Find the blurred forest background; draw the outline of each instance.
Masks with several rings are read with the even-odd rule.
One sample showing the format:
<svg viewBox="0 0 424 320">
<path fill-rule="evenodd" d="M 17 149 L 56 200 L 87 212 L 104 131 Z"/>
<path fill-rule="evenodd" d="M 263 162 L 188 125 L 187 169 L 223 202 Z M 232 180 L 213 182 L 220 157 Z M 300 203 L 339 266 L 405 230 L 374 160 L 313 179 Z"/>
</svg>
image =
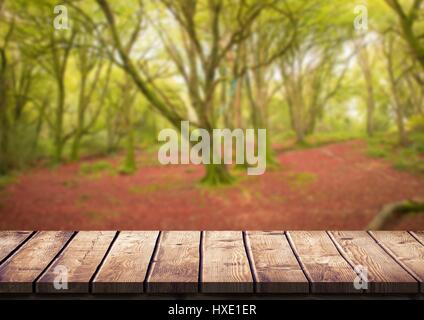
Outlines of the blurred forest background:
<svg viewBox="0 0 424 320">
<path fill-rule="evenodd" d="M 375 228 L 423 228 L 424 164 L 424 0 L 373 0 L 365 1 L 319 0 L 160 0 L 96 1 L 0 0 L 0 229 L 45 228 L 210 229 L 365 228 L 380 212 Z M 189 120 L 194 128 L 267 128 L 267 172 L 262 176 L 248 176 L 236 166 L 214 165 L 199 166 L 189 165 L 162 166 L 157 162 L 158 131 L 170 127 L 180 128 L 181 120 Z M 387 221 L 396 215 L 395 224 Z"/>
</svg>

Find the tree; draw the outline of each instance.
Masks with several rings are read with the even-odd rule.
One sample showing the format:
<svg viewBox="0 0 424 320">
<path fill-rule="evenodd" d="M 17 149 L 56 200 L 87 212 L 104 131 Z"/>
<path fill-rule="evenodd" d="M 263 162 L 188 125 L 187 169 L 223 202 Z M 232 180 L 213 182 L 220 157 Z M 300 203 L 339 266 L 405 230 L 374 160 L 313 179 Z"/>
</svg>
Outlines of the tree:
<svg viewBox="0 0 424 320">
<path fill-rule="evenodd" d="M 72 135 L 64 135 L 64 121 L 66 97 L 66 92 L 65 79 L 69 58 L 73 43 L 75 39 L 76 33 L 73 28 L 68 36 L 64 35 L 65 32 L 61 30 L 56 30 L 52 28 L 49 35 L 50 39 L 48 45 L 52 59 L 52 63 L 50 71 L 56 81 L 57 89 L 57 98 L 55 114 L 55 119 L 53 124 L 54 138 L 54 144 L 55 148 L 54 155 L 54 159 L 55 163 L 59 163 L 62 158 L 64 146 L 66 142 Z"/>
<path fill-rule="evenodd" d="M 97 50 L 93 50 L 89 45 L 89 39 L 85 32 L 78 37 L 77 41 L 79 40 L 77 51 L 78 59 L 78 69 L 80 76 L 80 80 L 77 116 L 77 122 L 71 150 L 71 160 L 78 160 L 81 141 L 83 137 L 94 123 L 100 112 L 95 112 L 89 126 L 87 123 L 87 112 L 91 103 L 102 72 L 103 62 L 101 55 Z M 90 76 L 95 69 L 94 75 L 90 80 Z M 98 109 L 103 108 L 102 104 L 99 104 Z M 104 83 L 105 87 L 107 88 L 108 83 Z M 104 97 L 99 97 L 102 102 Z M 105 90 L 103 90 L 103 94 L 105 94 Z"/>
<path fill-rule="evenodd" d="M 23 46 L 18 39 L 19 30 L 16 22 L 17 16 L 7 8 L 2 8 L 4 10 L 0 15 L 8 25 L 4 28 L 0 26 L 4 32 L 2 35 L 3 40 L 0 49 L 0 173 L 5 173 L 11 169 L 15 169 L 21 166 L 31 150 L 29 146 L 31 144 L 30 140 L 36 141 L 37 135 L 32 136 L 33 127 L 30 106 L 36 102 L 31 96 L 31 92 L 33 88 L 40 71 L 34 63 L 32 57 L 27 55 Z"/>
<path fill-rule="evenodd" d="M 277 7 L 276 12 L 264 14 L 255 22 L 253 34 L 247 41 L 248 52 L 252 53 L 248 57 L 247 66 L 244 66 L 246 92 L 251 108 L 251 115 L 253 127 L 257 129 L 262 128 L 270 129 L 268 107 L 272 99 L 281 89 L 281 84 L 272 82 L 275 75 L 275 62 L 279 59 L 283 59 L 293 46 L 296 40 L 297 32 L 297 22 L 290 8 L 286 2 L 280 2 L 281 7 Z M 276 165 L 277 163 L 272 147 L 272 143 L 270 135 L 268 130 L 266 154 L 267 165 Z M 278 22 L 273 21 L 277 12 Z"/>
<path fill-rule="evenodd" d="M 279 69 L 283 83 L 283 92 L 288 106 L 291 123 L 292 128 L 296 135 L 296 139 L 298 143 L 303 143 L 307 135 L 314 132 L 317 120 L 323 115 L 324 108 L 330 99 L 334 97 L 341 87 L 347 68 L 345 67 L 340 71 L 336 71 L 336 67 L 339 63 L 343 65 L 338 59 L 340 53 L 337 48 L 338 44 L 330 43 L 323 47 L 322 44 L 314 45 L 314 37 L 312 34 L 310 39 L 302 44 L 298 43 L 285 58 L 280 60 Z M 310 58 L 313 55 L 314 59 Z"/>
<path fill-rule="evenodd" d="M 277 67 L 280 77 L 282 91 L 289 113 L 291 127 L 295 134 L 298 143 L 303 143 L 307 135 L 314 132 L 318 120 L 323 116 L 325 107 L 329 102 L 340 90 L 346 73 L 348 69 L 348 62 L 353 55 L 346 56 L 343 52 L 347 41 L 351 38 L 352 28 L 350 19 L 342 14 L 338 15 L 334 12 L 342 13 L 346 8 L 338 3 L 332 2 L 320 1 L 316 3 L 297 3 L 293 2 L 291 11 L 297 28 L 295 41 L 286 54 L 278 60 Z M 336 18 L 328 22 L 327 14 L 332 14 Z"/>
<path fill-rule="evenodd" d="M 119 171 L 124 174 L 128 174 L 132 173 L 136 170 L 135 149 L 134 134 L 133 113 L 133 109 L 132 107 L 136 99 L 137 91 L 132 85 L 131 79 L 127 75 L 124 81 L 121 85 L 121 91 L 122 103 L 120 108 L 122 115 L 122 122 L 126 139 L 126 154 L 123 163 Z"/>
<path fill-rule="evenodd" d="M 370 63 L 369 50 L 366 43 L 361 43 L 357 43 L 358 58 L 358 62 L 362 72 L 365 81 L 366 87 L 366 131 L 368 136 L 373 136 L 374 132 L 374 122 L 375 102 L 374 91 L 373 74 L 372 69 Z"/>
<path fill-rule="evenodd" d="M 404 77 L 410 67 L 404 65 L 404 56 L 401 62 L 396 58 L 394 49 L 396 40 L 393 34 L 389 34 L 385 40 L 384 47 L 384 53 L 387 60 L 387 71 L 389 78 L 391 97 L 392 102 L 391 103 L 394 109 L 396 117 L 396 123 L 398 131 L 399 141 L 399 145 L 405 146 L 408 144 L 408 140 L 405 125 L 405 104 L 403 92 L 404 92 L 405 79 Z"/>
<path fill-rule="evenodd" d="M 267 4 L 258 1 L 251 5 L 241 1 L 235 6 L 235 10 L 224 10 L 224 0 L 211 0 L 203 2 L 191 1 L 173 1 L 161 0 L 165 7 L 172 15 L 181 34 L 181 45 L 178 49 L 176 44 L 169 40 L 170 36 L 165 33 L 162 37 L 163 43 L 179 74 L 183 78 L 190 101 L 190 105 L 197 117 L 195 126 L 205 128 L 211 135 L 216 123 L 216 106 L 215 99 L 217 88 L 221 81 L 218 77 L 219 67 L 225 56 L 232 48 L 246 39 L 249 35 L 249 27 L 260 14 Z M 187 110 L 187 106 L 181 104 L 182 98 L 175 98 L 175 92 L 172 98 L 164 93 L 153 83 L 149 82 L 145 72 L 138 70 L 123 44 L 116 25 L 114 14 L 106 0 L 96 0 L 108 21 L 115 47 L 120 56 L 124 70 L 131 76 L 140 91 L 153 107 L 158 111 L 177 128 L 180 128 L 181 121 L 187 118 L 181 110 Z M 209 184 L 223 184 L 230 183 L 232 179 L 225 164 L 206 164 L 206 175 L 202 181 Z M 224 14 L 230 14 L 235 18 L 232 30 L 224 36 L 221 32 L 221 23 L 224 18 Z M 199 8 L 203 4 L 202 11 L 208 12 L 207 19 L 198 19 L 202 12 Z M 222 39 L 227 39 L 223 46 L 221 43 Z M 212 151 L 216 148 L 211 145 Z"/>
<path fill-rule="evenodd" d="M 9 149 L 9 133 L 10 135 L 9 129 L 10 127 L 8 110 L 9 92 L 9 80 L 8 76 L 9 68 L 9 64 L 7 55 L 7 51 L 11 36 L 13 32 L 14 22 L 12 22 L 7 31 L 3 40 L 2 46 L 0 48 L 0 130 L 1 135 L 0 138 L 0 174 L 5 173 L 10 164 L 7 158 L 8 153 Z M 0 4 L 3 6 L 3 3 Z M 0 9 L 0 13 L 2 12 Z"/>
<path fill-rule="evenodd" d="M 414 0 L 408 12 L 400 3 L 399 0 L 385 0 L 390 7 L 396 14 L 399 20 L 400 25 L 402 32 L 403 37 L 406 42 L 409 46 L 415 59 L 419 62 L 422 68 L 424 68 L 424 33 L 419 34 L 418 33 L 420 29 L 417 26 L 419 21 L 423 18 L 424 4 L 424 0 Z"/>
</svg>

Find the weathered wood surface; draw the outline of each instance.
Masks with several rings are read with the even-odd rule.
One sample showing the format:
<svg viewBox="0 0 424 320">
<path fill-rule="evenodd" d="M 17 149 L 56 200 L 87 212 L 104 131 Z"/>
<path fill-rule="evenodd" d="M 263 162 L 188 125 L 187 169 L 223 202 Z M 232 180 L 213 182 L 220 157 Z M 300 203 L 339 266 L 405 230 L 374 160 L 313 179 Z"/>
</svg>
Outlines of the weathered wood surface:
<svg viewBox="0 0 424 320">
<path fill-rule="evenodd" d="M 415 236 L 413 237 L 422 244 L 424 245 L 424 231 L 420 231 L 416 232 L 410 232 L 412 236 Z"/>
<path fill-rule="evenodd" d="M 379 245 L 420 283 L 421 292 L 424 292 L 424 246 L 419 243 L 411 234 L 405 231 L 373 231 L 369 234 L 377 241 Z"/>
<path fill-rule="evenodd" d="M 246 237 L 247 249 L 251 256 L 253 273 L 255 275 L 257 282 L 256 286 L 257 292 L 279 293 L 305 293 L 309 292 L 309 283 L 302 270 L 284 233 L 280 231 L 266 232 L 261 232 L 255 231 L 246 233 Z"/>
<path fill-rule="evenodd" d="M 49 293 L 89 293 L 89 284 L 92 277 L 100 264 L 114 237 L 116 232 L 108 231 L 81 231 L 76 235 L 62 253 L 44 273 L 36 283 L 36 292 Z M 66 284 L 65 288 L 62 284 Z"/>
<path fill-rule="evenodd" d="M 64 246 L 74 232 L 50 231 L 42 231 L 35 235 L 27 242 L 13 255 L 4 263 L 0 267 L 0 292 L 13 292 L 32 293 L 32 289 L 33 283 Z"/>
<path fill-rule="evenodd" d="M 376 243 L 366 231 L 335 231 L 330 232 L 343 256 L 349 261 L 352 266 L 359 266 L 364 267 L 369 285 L 368 291 L 374 293 L 416 293 L 418 290 L 418 282 L 395 260 L 386 253 L 383 248 Z"/>
<path fill-rule="evenodd" d="M 0 294 L 31 293 L 47 293 L 112 294 L 181 293 L 185 294 L 202 293 L 209 294 L 236 293 L 321 294 L 363 295 L 384 294 L 422 295 L 424 274 L 424 232 L 390 231 L 271 231 L 267 232 L 255 231 L 121 231 L 83 231 L 79 232 L 51 231 L 32 232 L 26 231 L 0 231 Z M 366 269 L 366 276 L 361 272 Z"/>
<path fill-rule="evenodd" d="M 180 293 L 192 293 L 198 291 L 199 263 L 200 256 L 199 252 L 200 232 L 196 231 L 164 231 L 159 239 L 157 253 L 152 262 L 151 271 L 146 280 L 148 292 L 163 293 L 171 292 Z"/>
<path fill-rule="evenodd" d="M 356 277 L 357 276 L 353 269 L 339 253 L 337 249 L 325 231 L 294 231 L 292 232 L 287 232 L 287 236 L 293 247 L 295 253 L 299 259 L 304 271 L 310 282 L 311 286 L 311 292 L 316 293 L 358 293 L 353 284 Z"/>
<path fill-rule="evenodd" d="M 7 258 L 8 255 L 10 254 L 22 243 L 32 234 L 32 232 L 26 231 L 0 231 L 0 262 Z"/>
<path fill-rule="evenodd" d="M 243 239 L 243 235 L 241 231 L 206 231 L 204 234 L 202 248 L 202 255 L 203 261 L 201 271 L 201 291 L 209 293 L 218 293 L 233 292 L 237 293 L 246 292 L 253 292 L 253 277 L 251 272 L 247 255 Z"/>
<path fill-rule="evenodd" d="M 93 293 L 139 293 L 143 292 L 143 283 L 146 277 L 148 268 L 159 233 L 156 231 L 146 231 L 144 232 L 132 231 L 121 232 L 115 242 L 103 265 L 102 265 L 93 281 L 92 288 Z"/>
</svg>

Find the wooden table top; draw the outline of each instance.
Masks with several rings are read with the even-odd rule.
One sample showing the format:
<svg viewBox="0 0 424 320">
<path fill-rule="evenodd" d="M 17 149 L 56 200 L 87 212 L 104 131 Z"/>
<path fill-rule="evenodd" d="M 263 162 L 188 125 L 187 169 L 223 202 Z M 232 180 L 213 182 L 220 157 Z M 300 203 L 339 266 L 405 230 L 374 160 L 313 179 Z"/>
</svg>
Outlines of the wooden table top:
<svg viewBox="0 0 424 320">
<path fill-rule="evenodd" d="M 0 294 L 29 293 L 85 294 L 148 293 L 242 293 L 317 294 L 418 294 L 424 292 L 424 232 L 390 231 L 272 231 L 266 232 L 252 231 L 96 231 L 0 231 Z"/>
</svg>

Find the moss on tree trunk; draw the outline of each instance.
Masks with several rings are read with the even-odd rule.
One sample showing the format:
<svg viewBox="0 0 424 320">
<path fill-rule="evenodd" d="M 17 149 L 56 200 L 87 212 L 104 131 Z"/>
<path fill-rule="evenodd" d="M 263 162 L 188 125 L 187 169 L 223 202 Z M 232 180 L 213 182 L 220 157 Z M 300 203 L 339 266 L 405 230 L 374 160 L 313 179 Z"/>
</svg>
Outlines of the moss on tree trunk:
<svg viewBox="0 0 424 320">
<path fill-rule="evenodd" d="M 234 180 L 234 179 L 231 175 L 226 165 L 222 164 L 206 164 L 205 166 L 206 170 L 206 174 L 201 181 L 202 184 L 211 186 L 226 185 L 231 184 Z"/>
</svg>

